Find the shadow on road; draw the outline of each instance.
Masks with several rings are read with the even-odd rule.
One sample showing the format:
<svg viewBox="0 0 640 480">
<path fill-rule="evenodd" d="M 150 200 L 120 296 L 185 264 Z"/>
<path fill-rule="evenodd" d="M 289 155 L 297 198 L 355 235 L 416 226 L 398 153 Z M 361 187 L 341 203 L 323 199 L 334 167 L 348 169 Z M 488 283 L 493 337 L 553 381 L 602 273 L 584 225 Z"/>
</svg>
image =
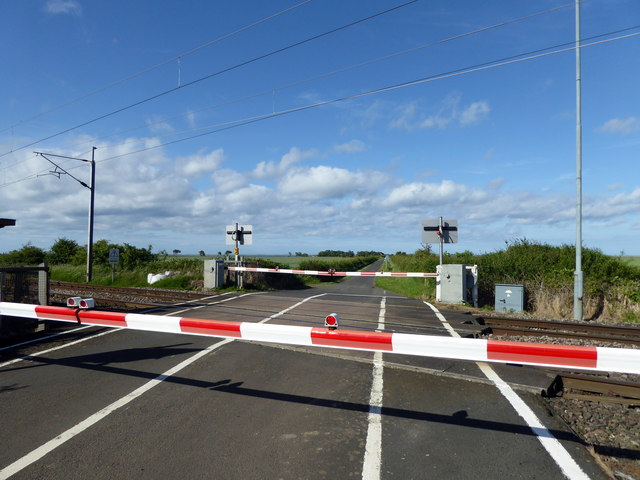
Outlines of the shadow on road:
<svg viewBox="0 0 640 480">
<path fill-rule="evenodd" d="M 51 359 L 39 357 L 30 357 L 31 361 L 38 362 L 42 365 L 59 365 L 69 367 L 86 369 L 150 380 L 157 379 L 160 373 L 147 372 L 108 365 L 114 361 L 123 362 L 144 359 L 154 359 L 166 356 L 198 351 L 198 348 L 174 348 L 185 344 L 160 347 L 122 350 L 107 354 L 90 355 L 60 359 Z M 230 378 L 212 382 L 177 376 L 162 378 L 166 382 L 179 385 L 205 389 L 221 393 L 314 406 L 321 408 L 338 409 L 368 414 L 371 408 L 369 404 L 265 390 L 245 387 L 243 382 L 233 382 Z M 560 440 L 569 441 L 583 445 L 583 441 L 571 432 L 558 430 L 534 430 L 525 425 L 470 418 L 466 411 L 456 411 L 449 415 L 384 406 L 376 409 L 381 415 L 424 422 L 457 425 L 463 428 L 479 429 L 524 435 L 552 436 Z M 592 445 L 598 451 L 606 448 L 608 455 L 620 458 L 637 459 L 640 453 L 636 450 L 609 447 Z M 34 367 L 20 367 L 16 369 Z"/>
</svg>

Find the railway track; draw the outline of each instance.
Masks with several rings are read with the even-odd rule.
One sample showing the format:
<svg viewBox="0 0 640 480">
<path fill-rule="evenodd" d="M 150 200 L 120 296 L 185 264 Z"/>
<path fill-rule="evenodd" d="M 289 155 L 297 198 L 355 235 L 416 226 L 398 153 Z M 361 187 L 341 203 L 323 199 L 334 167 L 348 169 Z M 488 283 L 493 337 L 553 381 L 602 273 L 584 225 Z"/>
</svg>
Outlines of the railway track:
<svg viewBox="0 0 640 480">
<path fill-rule="evenodd" d="M 556 376 L 550 386 L 543 392 L 546 397 L 551 397 L 562 396 L 566 398 L 588 401 L 594 401 L 621 404 L 627 406 L 640 406 L 640 384 L 631 382 L 618 380 L 596 376 L 569 374 L 562 373 Z"/>
<path fill-rule="evenodd" d="M 50 296 L 53 303 L 66 303 L 67 297 L 78 296 L 85 298 L 93 298 L 100 307 L 109 307 L 125 309 L 132 309 L 173 305 L 182 302 L 191 302 L 200 300 L 211 296 L 211 294 L 176 290 L 169 290 L 141 287 L 123 287 L 101 286 L 59 281 L 50 281 Z"/>
<path fill-rule="evenodd" d="M 493 317 L 487 316 L 475 320 L 487 327 L 486 333 L 511 337 L 531 336 L 538 337 L 552 337 L 569 340 L 577 340 L 581 343 L 594 343 L 611 342 L 629 345 L 640 346 L 640 328 L 636 327 L 616 326 L 611 326 L 599 324 L 505 317 Z M 636 407 L 640 405 L 640 383 L 631 382 L 599 375 L 586 375 L 563 372 L 557 375 L 549 386 L 542 394 L 550 398 L 559 396 L 569 399 L 593 402 L 604 402 Z"/>
<path fill-rule="evenodd" d="M 640 346 L 640 327 L 612 326 L 600 324 L 517 318 L 485 316 L 475 319 L 480 323 L 486 326 L 494 335 L 517 336 L 543 336 L 583 340 L 613 342 Z"/>
</svg>

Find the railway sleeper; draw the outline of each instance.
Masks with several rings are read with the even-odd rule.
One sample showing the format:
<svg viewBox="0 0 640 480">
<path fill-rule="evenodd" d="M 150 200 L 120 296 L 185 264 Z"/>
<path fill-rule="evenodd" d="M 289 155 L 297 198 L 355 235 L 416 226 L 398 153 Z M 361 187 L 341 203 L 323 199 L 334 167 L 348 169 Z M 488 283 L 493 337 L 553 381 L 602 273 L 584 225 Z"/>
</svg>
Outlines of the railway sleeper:
<svg viewBox="0 0 640 480">
<path fill-rule="evenodd" d="M 621 404 L 629 406 L 640 406 L 640 384 L 632 382 L 623 381 L 585 375 L 558 374 L 553 380 L 548 388 L 543 391 L 543 396 L 551 398 L 554 397 L 562 397 L 586 401 L 594 401 Z"/>
</svg>

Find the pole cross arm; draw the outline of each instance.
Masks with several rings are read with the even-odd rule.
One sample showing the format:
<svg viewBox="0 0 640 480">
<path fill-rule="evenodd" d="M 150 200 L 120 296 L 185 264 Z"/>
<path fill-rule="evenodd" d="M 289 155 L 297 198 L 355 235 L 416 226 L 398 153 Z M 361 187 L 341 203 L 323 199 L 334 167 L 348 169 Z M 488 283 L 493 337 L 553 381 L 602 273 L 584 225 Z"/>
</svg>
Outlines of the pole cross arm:
<svg viewBox="0 0 640 480">
<path fill-rule="evenodd" d="M 2 228 L 6 226 L 15 226 L 16 222 L 16 219 L 0 218 L 0 228 Z"/>
<path fill-rule="evenodd" d="M 227 226 L 226 232 L 227 238 L 227 244 L 231 244 L 235 243 L 241 245 L 252 245 L 252 225 L 240 226 L 236 225 L 236 227 L 232 226 Z"/>
<path fill-rule="evenodd" d="M 439 232 L 441 227 L 437 226 L 424 226 L 423 229 L 424 231 L 433 232 Z M 458 227 L 456 226 L 443 225 L 442 228 L 441 226 L 442 231 L 458 231 Z"/>
</svg>

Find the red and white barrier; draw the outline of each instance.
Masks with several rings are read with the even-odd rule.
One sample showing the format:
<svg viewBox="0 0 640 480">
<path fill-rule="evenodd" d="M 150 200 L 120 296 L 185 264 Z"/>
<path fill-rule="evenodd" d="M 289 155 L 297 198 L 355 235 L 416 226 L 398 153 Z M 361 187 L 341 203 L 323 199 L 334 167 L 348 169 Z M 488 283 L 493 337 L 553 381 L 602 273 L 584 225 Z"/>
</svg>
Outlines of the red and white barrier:
<svg viewBox="0 0 640 480">
<path fill-rule="evenodd" d="M 535 365 L 540 366 L 640 374 L 640 350 L 602 347 L 568 346 L 545 344 L 461 338 L 395 333 L 355 331 L 324 328 L 201 319 L 169 316 L 135 314 L 0 302 L 0 315 L 4 315 L 44 320 L 54 320 L 100 326 L 116 327 L 159 332 L 188 334 L 296 345 L 373 351 L 464 360 Z"/>
<path fill-rule="evenodd" d="M 253 272 L 274 273 L 283 273 L 309 275 L 332 276 L 356 276 L 379 277 L 434 277 L 432 278 L 438 277 L 438 273 L 406 272 L 359 272 L 346 272 L 331 270 L 326 271 L 310 270 L 285 269 L 275 268 L 246 267 L 228 266 L 229 271 Z"/>
</svg>

